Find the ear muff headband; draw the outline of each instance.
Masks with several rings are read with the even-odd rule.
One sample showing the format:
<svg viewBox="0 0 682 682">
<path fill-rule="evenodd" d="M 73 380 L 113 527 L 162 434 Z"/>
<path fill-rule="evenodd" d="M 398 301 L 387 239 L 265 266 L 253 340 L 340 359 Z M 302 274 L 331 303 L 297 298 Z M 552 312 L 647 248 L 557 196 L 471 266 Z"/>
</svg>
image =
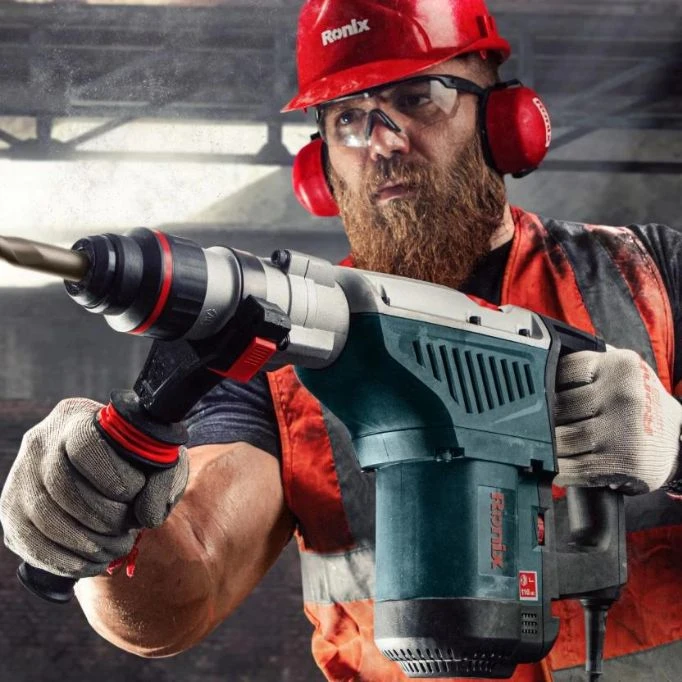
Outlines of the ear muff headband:
<svg viewBox="0 0 682 682">
<path fill-rule="evenodd" d="M 515 177 L 521 177 L 535 170 L 546 155 L 551 139 L 551 125 L 547 111 L 537 94 L 531 89 L 524 86 L 516 79 L 486 88 L 479 98 L 478 123 L 485 160 L 488 165 L 502 175 L 509 174 Z M 318 134 L 312 136 L 311 141 L 299 151 L 294 161 L 292 176 L 294 193 L 301 205 L 312 214 L 319 217 L 332 217 L 338 215 L 338 208 L 326 177 L 325 160 L 326 146 Z"/>
</svg>

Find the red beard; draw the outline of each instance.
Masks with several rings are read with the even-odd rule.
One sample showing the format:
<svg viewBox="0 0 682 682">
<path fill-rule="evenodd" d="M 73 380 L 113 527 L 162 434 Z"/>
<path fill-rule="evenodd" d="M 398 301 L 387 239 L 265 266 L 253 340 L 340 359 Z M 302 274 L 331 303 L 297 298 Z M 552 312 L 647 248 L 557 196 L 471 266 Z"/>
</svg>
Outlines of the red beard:
<svg viewBox="0 0 682 682">
<path fill-rule="evenodd" d="M 332 170 L 330 180 L 350 244 L 356 266 L 363 269 L 408 277 L 457 288 L 469 278 L 477 264 L 490 250 L 490 239 L 502 222 L 506 200 L 505 186 L 501 177 L 486 165 L 477 136 L 463 151 L 457 160 L 445 169 L 409 162 L 398 154 L 388 160 L 382 159 L 371 170 L 358 193 L 352 192 Z M 411 191 L 411 196 L 393 199 L 381 205 L 377 204 L 375 195 L 379 187 L 387 183 L 399 183 Z"/>
</svg>

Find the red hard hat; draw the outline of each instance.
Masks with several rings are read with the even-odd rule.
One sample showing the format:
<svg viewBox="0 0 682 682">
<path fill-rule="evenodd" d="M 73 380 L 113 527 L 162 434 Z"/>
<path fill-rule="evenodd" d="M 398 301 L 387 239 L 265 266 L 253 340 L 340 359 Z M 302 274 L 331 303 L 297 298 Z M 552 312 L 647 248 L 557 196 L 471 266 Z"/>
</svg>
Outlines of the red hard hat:
<svg viewBox="0 0 682 682">
<path fill-rule="evenodd" d="M 282 112 L 305 108 L 378 85 L 405 78 L 462 54 L 483 51 L 496 51 L 504 61 L 510 55 L 510 45 L 498 34 L 494 19 L 489 13 L 483 0 L 307 0 L 301 10 L 298 27 L 297 58 L 299 92 L 284 108 Z"/>
</svg>

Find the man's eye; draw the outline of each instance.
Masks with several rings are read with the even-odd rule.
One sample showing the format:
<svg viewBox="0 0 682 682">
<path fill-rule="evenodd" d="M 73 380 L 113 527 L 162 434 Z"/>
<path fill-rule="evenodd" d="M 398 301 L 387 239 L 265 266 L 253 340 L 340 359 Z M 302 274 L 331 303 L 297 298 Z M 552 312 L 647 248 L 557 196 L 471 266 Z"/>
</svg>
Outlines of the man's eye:
<svg viewBox="0 0 682 682">
<path fill-rule="evenodd" d="M 346 127 L 355 125 L 362 119 L 364 112 L 358 109 L 348 109 L 338 114 L 336 118 L 336 127 Z"/>
<path fill-rule="evenodd" d="M 403 111 L 407 111 L 423 107 L 431 103 L 431 99 L 429 96 L 420 94 L 404 94 L 396 102 L 398 110 Z"/>
</svg>

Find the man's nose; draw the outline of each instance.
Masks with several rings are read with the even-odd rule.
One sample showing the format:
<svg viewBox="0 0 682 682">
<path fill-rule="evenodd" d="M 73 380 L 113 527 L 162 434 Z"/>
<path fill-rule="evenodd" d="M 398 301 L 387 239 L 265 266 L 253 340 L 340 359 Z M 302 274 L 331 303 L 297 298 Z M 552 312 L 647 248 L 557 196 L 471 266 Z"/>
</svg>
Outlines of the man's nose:
<svg viewBox="0 0 682 682">
<path fill-rule="evenodd" d="M 410 147 L 409 137 L 386 113 L 379 109 L 375 109 L 369 114 L 367 126 L 367 137 L 371 160 L 376 161 L 380 156 L 387 159 L 396 153 L 408 154 Z"/>
</svg>

